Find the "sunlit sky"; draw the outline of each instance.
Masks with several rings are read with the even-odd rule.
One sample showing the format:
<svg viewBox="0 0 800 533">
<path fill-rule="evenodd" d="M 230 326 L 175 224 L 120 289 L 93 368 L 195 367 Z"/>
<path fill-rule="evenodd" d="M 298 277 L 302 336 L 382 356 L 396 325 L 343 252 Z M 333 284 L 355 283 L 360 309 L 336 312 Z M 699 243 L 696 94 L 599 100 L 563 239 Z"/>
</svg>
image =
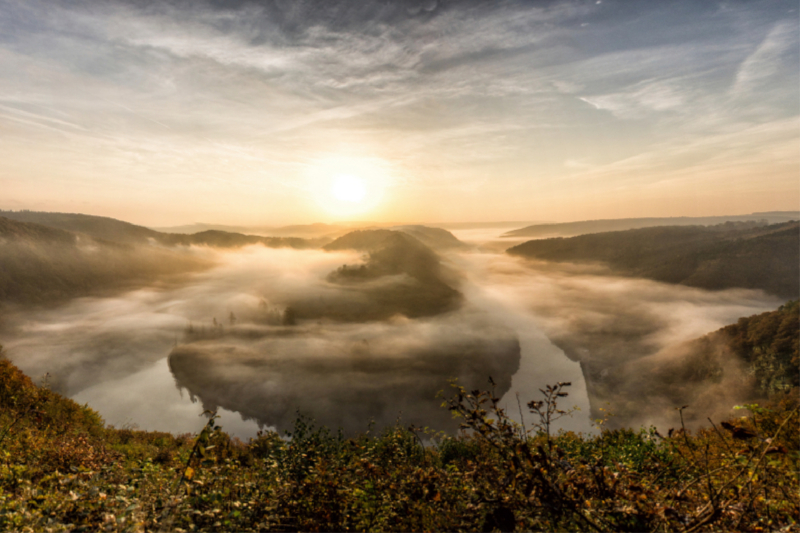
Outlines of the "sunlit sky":
<svg viewBox="0 0 800 533">
<path fill-rule="evenodd" d="M 574 220 L 641 216 L 718 215 L 796 209 L 800 206 L 800 29 L 797 1 L 513 1 L 409 0 L 404 2 L 279 0 L 227 1 L 0 0 L 0 208 L 93 213 L 153 226 L 186 223 L 271 224 L 347 220 L 414 222 L 517 220 Z"/>
</svg>

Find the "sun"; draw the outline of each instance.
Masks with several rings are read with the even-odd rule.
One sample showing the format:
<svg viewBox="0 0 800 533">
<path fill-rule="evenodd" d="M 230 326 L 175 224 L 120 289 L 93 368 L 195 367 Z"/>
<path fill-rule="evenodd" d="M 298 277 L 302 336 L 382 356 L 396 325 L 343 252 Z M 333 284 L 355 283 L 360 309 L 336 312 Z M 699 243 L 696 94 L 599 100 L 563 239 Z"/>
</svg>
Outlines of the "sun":
<svg viewBox="0 0 800 533">
<path fill-rule="evenodd" d="M 364 199 L 367 192 L 365 184 L 363 180 L 355 176 L 351 175 L 341 174 L 333 177 L 332 184 L 330 190 L 333 197 L 339 201 L 357 204 L 361 203 Z"/>
<path fill-rule="evenodd" d="M 340 220 L 353 220 L 376 215 L 393 181 L 390 163 L 380 158 L 365 156 L 352 156 L 337 154 L 326 154 L 310 160 L 306 166 L 306 184 L 305 189 L 321 210 L 329 217 Z"/>
</svg>

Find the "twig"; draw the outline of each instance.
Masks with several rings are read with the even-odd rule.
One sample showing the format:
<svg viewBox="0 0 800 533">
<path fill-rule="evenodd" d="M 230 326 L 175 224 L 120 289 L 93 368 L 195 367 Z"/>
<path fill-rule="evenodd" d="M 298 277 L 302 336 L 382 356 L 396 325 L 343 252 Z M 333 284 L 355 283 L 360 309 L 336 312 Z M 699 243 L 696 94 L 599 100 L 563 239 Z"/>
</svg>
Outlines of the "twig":
<svg viewBox="0 0 800 533">
<path fill-rule="evenodd" d="M 730 446 L 727 440 L 714 423 L 710 417 L 706 418 L 708 419 L 712 426 L 720 437 L 723 442 L 728 450 L 731 454 L 735 454 L 733 450 Z"/>
<path fill-rule="evenodd" d="M 516 398 L 518 405 L 520 415 L 521 419 L 521 423 L 522 427 L 521 436 L 524 440 L 526 433 L 527 435 L 527 429 L 525 424 L 523 411 L 521 405 L 519 394 L 517 391 L 516 396 Z"/>
<path fill-rule="evenodd" d="M 159 532 L 163 532 L 168 531 L 174 519 L 173 515 L 170 508 L 175 506 L 174 500 L 177 495 L 177 491 L 182 485 L 186 477 L 186 473 L 190 466 L 192 461 L 197 454 L 203 440 L 203 436 L 209 434 L 209 428 L 213 426 L 214 421 L 217 417 L 216 412 L 204 411 L 201 415 L 210 413 L 209 420 L 201 431 L 197 438 L 186 462 L 182 469 L 181 476 L 173 490 L 172 505 L 166 505 L 161 518 L 161 525 Z"/>
<path fill-rule="evenodd" d="M 18 416 L 12 423 L 7 426 L 6 427 L 3 432 L 0 436 L 0 444 L 8 434 L 13 427 L 15 425 L 22 419 L 25 413 L 22 414 L 18 415 Z"/>
</svg>

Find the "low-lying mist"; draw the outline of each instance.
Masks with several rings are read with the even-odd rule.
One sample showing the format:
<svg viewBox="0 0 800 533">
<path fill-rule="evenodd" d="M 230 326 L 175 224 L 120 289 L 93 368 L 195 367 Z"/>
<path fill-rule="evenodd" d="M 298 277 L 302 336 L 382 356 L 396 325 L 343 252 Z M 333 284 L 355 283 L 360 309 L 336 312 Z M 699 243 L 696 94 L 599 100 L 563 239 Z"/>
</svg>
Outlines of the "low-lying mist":
<svg viewBox="0 0 800 533">
<path fill-rule="evenodd" d="M 191 400 L 200 399 L 202 407 L 231 409 L 263 425 L 289 429 L 299 412 L 314 417 L 318 423 L 352 431 L 367 430 L 371 420 L 380 427 L 394 423 L 400 416 L 404 422 L 452 429 L 454 425 L 435 395 L 453 378 L 472 388 L 485 385 L 490 374 L 504 393 L 519 365 L 519 344 L 513 331 L 470 306 L 413 320 L 397 313 L 384 320 L 364 320 L 369 311 L 401 305 L 393 295 L 428 289 L 405 274 L 389 275 L 360 284 L 332 280 L 330 274 L 345 264 L 361 264 L 362 253 L 271 249 L 255 246 L 232 252 L 201 250 L 219 266 L 193 276 L 181 288 L 145 288 L 112 298 L 80 298 L 56 309 L 12 313 L 6 320 L 7 353 L 29 376 L 47 376 L 48 386 L 97 407 L 110 424 L 139 424 L 143 427 L 174 430 L 186 424 L 176 420 L 188 413 L 181 393 Z M 163 380 L 166 358 L 175 379 Z M 158 397 L 168 405 L 152 406 L 152 397 Z M 157 420 L 152 411 L 163 413 L 164 420 Z"/>
<path fill-rule="evenodd" d="M 502 296 L 507 302 L 525 309 L 530 319 L 568 359 L 580 364 L 591 406 L 590 417 L 596 419 L 612 415 L 607 423 L 610 427 L 649 425 L 672 427 L 678 422 L 674 408 L 689 404 L 685 415 L 691 426 L 705 422 L 707 416 L 718 417 L 729 413 L 733 405 L 748 398 L 752 392 L 747 371 L 722 345 L 699 351 L 692 341 L 746 316 L 774 309 L 784 302 L 761 291 L 738 289 L 711 291 L 638 279 L 613 277 L 603 267 L 522 260 L 496 254 L 462 255 L 459 266 L 472 273 L 471 286 Z M 553 375 L 546 380 L 562 379 Z"/>
<path fill-rule="evenodd" d="M 299 411 L 322 424 L 352 432 L 396 422 L 452 431 L 457 425 L 435 396 L 453 378 L 468 388 L 486 388 L 491 375 L 510 415 L 520 420 L 517 396 L 524 407 L 547 382 L 572 381 L 571 391 L 562 407 L 578 406 L 581 410 L 561 423 L 563 428 L 588 432 L 605 407 L 613 413 L 612 423 L 675 425 L 673 408 L 687 403 L 699 421 L 727 410 L 746 393 L 740 370 L 735 365 L 714 363 L 713 380 L 675 379 L 692 356 L 686 353 L 685 343 L 745 316 L 776 308 L 781 302 L 758 291 L 734 290 L 712 292 L 642 280 L 611 277 L 593 267 L 531 262 L 500 253 L 463 250 L 440 252 L 452 291 L 443 290 L 440 281 L 398 272 L 361 280 L 342 279 L 343 265 L 369 264 L 361 252 L 278 249 L 251 246 L 232 251 L 192 247 L 193 256 L 217 267 L 187 275 L 180 285 L 152 286 L 105 298 L 80 298 L 47 310 L 17 310 L 6 315 L 1 338 L 10 359 L 34 379 L 48 374 L 47 385 L 97 409 L 108 423 L 179 432 L 196 430 L 203 424 L 195 417 L 205 408 L 222 408 L 224 429 L 243 438 L 254 435 L 257 425 L 289 430 Z M 429 313 L 417 312 L 431 297 L 435 300 Z"/>
<path fill-rule="evenodd" d="M 207 409 L 214 410 L 220 406 L 236 411 L 265 425 L 290 428 L 299 412 L 311 416 L 324 425 L 343 428 L 348 434 L 367 430 L 371 421 L 378 427 L 389 426 L 399 419 L 402 423 L 453 431 L 457 425 L 436 396 L 438 391 L 447 389 L 451 377 L 470 390 L 487 386 L 488 376 L 492 376 L 500 392 L 506 392 L 519 365 L 520 349 L 513 331 L 501 325 L 491 323 L 482 312 L 453 312 L 440 318 L 413 320 L 399 317 L 385 322 L 353 324 L 330 323 L 285 327 L 272 326 L 233 328 L 215 340 L 207 340 L 176 347 L 169 357 L 170 367 L 178 382 L 199 397 Z"/>
</svg>

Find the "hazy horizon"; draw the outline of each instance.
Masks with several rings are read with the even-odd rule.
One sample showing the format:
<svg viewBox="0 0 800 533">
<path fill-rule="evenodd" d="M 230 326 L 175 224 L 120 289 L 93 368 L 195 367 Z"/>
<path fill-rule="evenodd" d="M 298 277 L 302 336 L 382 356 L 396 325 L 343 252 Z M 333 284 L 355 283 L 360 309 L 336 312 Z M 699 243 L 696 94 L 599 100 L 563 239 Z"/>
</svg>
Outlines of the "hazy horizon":
<svg viewBox="0 0 800 533">
<path fill-rule="evenodd" d="M 552 224 L 614 220 L 628 218 L 687 218 L 720 217 L 742 217 L 764 215 L 775 213 L 791 213 L 800 215 L 800 209 L 793 210 L 781 210 L 741 213 L 728 213 L 712 215 L 666 215 L 659 217 L 620 217 L 610 216 L 606 218 L 588 219 L 580 218 L 565 220 L 503 220 L 499 219 L 466 221 L 462 220 L 441 220 L 436 222 L 427 220 L 380 221 L 370 220 L 340 220 L 334 219 L 323 222 L 318 220 L 298 221 L 293 224 L 275 223 L 271 225 L 264 224 L 232 225 L 211 221 L 197 221 L 185 222 L 171 226 L 155 226 L 151 224 L 140 224 L 146 227 L 161 231 L 177 228 L 189 228 L 193 226 L 227 226 L 233 228 L 253 228 L 264 227 L 279 228 L 293 226 L 309 226 L 317 224 L 338 225 L 349 227 L 365 227 L 373 225 L 377 227 L 389 227 L 405 225 L 420 225 L 434 227 L 440 227 L 456 231 L 460 229 L 468 229 L 472 227 L 483 230 L 502 227 L 522 227 L 527 225 Z"/>
<path fill-rule="evenodd" d="M 135 222 L 131 220 L 93 212 L 81 212 L 51 211 L 25 208 L 10 209 L 0 206 L 0 212 L 5 211 L 13 212 L 26 211 L 42 213 L 86 215 L 92 217 L 105 217 L 163 232 L 173 231 L 180 233 L 198 232 L 210 228 L 218 228 L 225 231 L 237 232 L 247 229 L 279 229 L 295 227 L 300 228 L 323 225 L 356 229 L 374 227 L 387 228 L 414 225 L 433 227 L 439 227 L 453 231 L 479 229 L 486 233 L 491 233 L 493 229 L 506 228 L 521 228 L 528 225 L 542 225 L 634 219 L 654 219 L 737 218 L 746 217 L 753 220 L 758 220 L 758 216 L 781 214 L 800 216 L 800 209 L 792 209 L 739 213 L 687 215 L 674 215 L 631 217 L 620 217 L 612 216 L 594 219 L 580 218 L 565 220 L 540 220 L 536 219 L 524 220 L 443 220 L 434 222 L 427 220 L 394 220 L 382 221 L 366 219 L 362 220 L 334 219 L 324 220 L 310 219 L 291 223 L 278 221 L 272 223 L 232 224 L 210 220 L 189 220 L 170 225 L 161 225 L 150 223 L 146 220 Z"/>
<path fill-rule="evenodd" d="M 96 214 L 160 228 L 198 222 L 246 226 L 348 221 L 444 223 L 507 220 L 559 222 L 611 218 L 725 215 L 796 209 L 800 204 L 799 39 L 797 3 L 777 0 L 719 2 L 598 0 L 511 0 L 489 3 L 467 0 L 408 0 L 397 2 L 250 1 L 0 0 L 0 190 L 0 208 Z"/>
</svg>

